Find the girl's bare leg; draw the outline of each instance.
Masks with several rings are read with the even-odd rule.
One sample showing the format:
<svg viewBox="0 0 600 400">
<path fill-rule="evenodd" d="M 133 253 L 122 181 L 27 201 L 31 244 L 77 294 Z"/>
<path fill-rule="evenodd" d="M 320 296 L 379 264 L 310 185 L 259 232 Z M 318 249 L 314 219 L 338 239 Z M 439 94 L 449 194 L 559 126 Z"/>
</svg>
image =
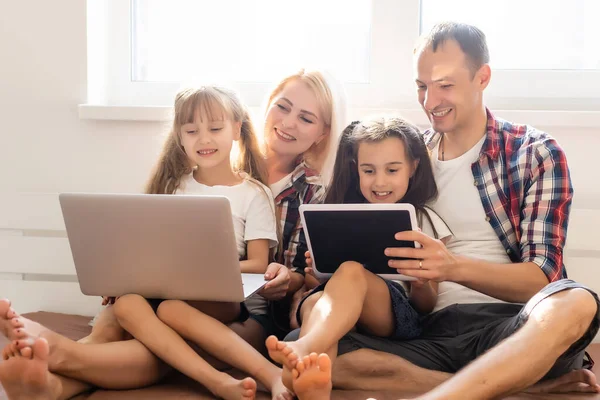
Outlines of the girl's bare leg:
<svg viewBox="0 0 600 400">
<path fill-rule="evenodd" d="M 185 338 L 198 344 L 201 348 L 220 360 L 256 378 L 271 391 L 274 399 L 283 396 L 291 399 L 291 396 L 281 381 L 281 369 L 275 366 L 245 340 L 239 336 L 231 329 L 219 321 L 194 308 L 182 301 L 170 300 L 162 303 L 158 310 L 158 317 Z"/>
<path fill-rule="evenodd" d="M 327 353 L 332 363 L 337 355 L 337 342 L 357 324 L 363 329 L 373 335 L 384 337 L 390 336 L 393 332 L 395 323 L 389 291 L 386 283 L 380 278 L 365 269 L 361 264 L 354 262 L 344 262 L 328 282 L 320 296 L 312 295 L 302 306 L 301 311 L 302 323 L 299 340 L 292 342 L 280 342 L 273 336 L 268 338 L 266 344 L 270 355 L 272 359 L 283 365 L 284 375 L 284 381 L 287 387 L 291 388 L 291 372 L 298 359 L 313 353 Z"/>
<path fill-rule="evenodd" d="M 204 385 L 214 394 L 225 399 L 253 399 L 256 392 L 256 383 L 251 377 L 240 381 L 214 368 L 196 353 L 177 332 L 160 320 L 146 300 L 138 295 L 127 295 L 119 298 L 115 304 L 115 314 L 121 326 L 146 346 L 155 354 L 174 368 Z M 184 323 L 191 323 L 187 319 Z"/>
</svg>

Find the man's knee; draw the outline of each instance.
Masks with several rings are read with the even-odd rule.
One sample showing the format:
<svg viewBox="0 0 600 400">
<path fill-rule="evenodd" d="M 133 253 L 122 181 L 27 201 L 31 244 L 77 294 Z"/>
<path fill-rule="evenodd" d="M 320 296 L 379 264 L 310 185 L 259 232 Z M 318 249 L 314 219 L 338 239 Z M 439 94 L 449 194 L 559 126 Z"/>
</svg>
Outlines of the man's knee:
<svg viewBox="0 0 600 400">
<path fill-rule="evenodd" d="M 537 323 L 543 328 L 556 319 L 560 319 L 561 325 L 565 326 L 565 338 L 574 341 L 583 336 L 597 316 L 598 306 L 595 298 L 589 291 L 582 288 L 573 288 L 556 293 L 541 301 L 532 311 L 530 318 Z"/>
</svg>

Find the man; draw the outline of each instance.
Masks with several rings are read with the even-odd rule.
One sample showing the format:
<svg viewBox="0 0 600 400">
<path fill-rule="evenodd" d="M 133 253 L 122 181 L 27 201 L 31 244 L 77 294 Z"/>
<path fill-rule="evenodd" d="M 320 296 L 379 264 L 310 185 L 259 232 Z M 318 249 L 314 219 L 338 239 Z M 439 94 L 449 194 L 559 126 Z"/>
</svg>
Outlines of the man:
<svg viewBox="0 0 600 400">
<path fill-rule="evenodd" d="M 582 371 L 585 349 L 598 331 L 599 318 L 598 297 L 588 289 L 566 278 L 563 256 L 569 213 L 573 192 L 564 152 L 552 137 L 529 126 L 513 124 L 495 117 L 484 105 L 483 94 L 491 79 L 488 50 L 484 34 L 473 26 L 455 23 L 443 23 L 435 26 L 418 44 L 415 50 L 416 82 L 419 100 L 433 127 L 424 136 L 430 150 L 440 197 L 431 206 L 447 223 L 454 236 L 447 246 L 419 232 L 398 233 L 396 239 L 421 242 L 422 249 L 386 249 L 389 257 L 407 257 L 415 260 L 392 260 L 388 264 L 403 274 L 440 282 L 440 293 L 435 312 L 423 318 L 423 336 L 413 341 L 395 342 L 352 333 L 340 341 L 338 359 L 333 369 L 333 385 L 340 388 L 381 389 L 416 391 L 434 389 L 422 399 L 479 399 L 496 398 L 525 389 L 541 380 L 547 380 L 532 390 L 561 391 L 582 387 L 586 391 L 599 392 L 593 373 Z"/>
</svg>

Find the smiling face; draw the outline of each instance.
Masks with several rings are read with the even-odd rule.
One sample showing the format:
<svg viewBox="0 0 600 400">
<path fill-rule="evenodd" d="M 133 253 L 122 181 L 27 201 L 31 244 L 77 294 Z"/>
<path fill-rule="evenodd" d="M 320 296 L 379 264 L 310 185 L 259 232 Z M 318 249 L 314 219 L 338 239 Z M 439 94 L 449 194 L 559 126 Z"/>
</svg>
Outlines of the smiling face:
<svg viewBox="0 0 600 400">
<path fill-rule="evenodd" d="M 403 141 L 396 137 L 390 137 L 383 140 L 372 142 L 364 141 L 359 144 L 357 156 L 358 172 L 361 193 L 369 203 L 395 203 L 401 201 L 407 192 L 410 180 L 417 166 L 417 162 L 409 160 Z"/>
<path fill-rule="evenodd" d="M 489 66 L 485 64 L 474 73 L 470 68 L 465 54 L 456 40 L 448 39 L 434 51 L 430 46 L 419 50 L 416 62 L 416 82 L 418 90 L 418 100 L 429 119 L 434 130 L 438 132 L 450 133 L 462 131 L 468 129 L 473 121 L 473 117 L 483 108 L 483 91 L 489 82 L 490 74 Z"/>
<path fill-rule="evenodd" d="M 228 119 L 211 119 L 207 116 L 197 112 L 193 122 L 182 125 L 180 129 L 180 133 L 181 143 L 191 165 L 204 169 L 208 169 L 218 167 L 225 165 L 230 166 L 230 155 L 234 141 L 238 140 L 240 136 L 240 123 L 233 122 Z"/>
<path fill-rule="evenodd" d="M 314 145 L 317 145 L 326 138 L 328 131 L 315 94 L 308 85 L 297 78 L 288 82 L 273 100 L 268 110 L 265 125 L 265 142 L 270 151 L 278 155 L 296 157 L 302 155 Z"/>
</svg>

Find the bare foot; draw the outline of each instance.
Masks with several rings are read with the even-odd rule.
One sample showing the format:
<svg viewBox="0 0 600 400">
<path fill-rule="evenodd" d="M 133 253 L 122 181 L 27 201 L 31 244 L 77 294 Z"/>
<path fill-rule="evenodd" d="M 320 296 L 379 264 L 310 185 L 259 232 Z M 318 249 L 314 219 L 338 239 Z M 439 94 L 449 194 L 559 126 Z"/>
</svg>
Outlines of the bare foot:
<svg viewBox="0 0 600 400">
<path fill-rule="evenodd" d="M 272 400 L 293 400 L 294 396 L 283 383 L 282 379 L 280 376 L 271 386 L 270 388 Z"/>
<path fill-rule="evenodd" d="M 15 324 L 14 320 L 18 315 L 11 307 L 11 302 L 6 299 L 0 299 L 0 333 L 5 337 L 12 341 L 16 339 L 15 334 L 15 328 L 19 328 Z"/>
<path fill-rule="evenodd" d="M 279 341 L 276 336 L 270 335 L 266 341 L 266 346 L 269 354 L 272 360 L 282 365 L 282 382 L 289 390 L 293 390 L 292 377 L 292 372 L 300 356 L 303 355 L 298 349 L 294 348 L 295 342 L 289 342 Z"/>
<path fill-rule="evenodd" d="M 299 400 L 330 400 L 332 388 L 331 373 L 331 361 L 328 355 L 324 353 L 318 355 L 314 352 L 309 355 L 304 357 L 298 361 L 293 371 L 293 385 L 294 391 Z"/>
<path fill-rule="evenodd" d="M 558 378 L 539 383 L 527 389 L 526 392 L 531 393 L 567 393 L 572 392 L 595 393 L 600 393 L 600 386 L 597 382 L 596 377 L 592 371 L 584 369 L 572 371 Z"/>
<path fill-rule="evenodd" d="M 46 400 L 55 399 L 59 389 L 59 383 L 57 379 L 52 379 L 48 370 L 48 358 L 49 348 L 46 339 L 37 339 L 32 346 L 19 351 L 13 343 L 9 344 L 3 351 L 4 362 L 0 364 L 0 380 L 5 390 L 9 400 Z"/>
<path fill-rule="evenodd" d="M 20 327 L 14 330 L 14 334 L 16 341 L 17 348 L 22 349 L 33 346 L 33 344 L 39 337 L 46 339 L 49 345 L 49 355 L 48 360 L 49 368 L 52 372 L 62 362 L 64 357 L 61 350 L 64 346 L 61 346 L 61 343 L 70 341 L 70 340 L 57 333 L 52 331 L 40 324 L 29 319 L 20 316 L 13 319 Z"/>
<path fill-rule="evenodd" d="M 257 385 L 254 379 L 248 377 L 242 380 L 238 380 L 224 373 L 223 381 L 216 384 L 215 387 L 207 387 L 210 391 L 218 397 L 227 400 L 254 400 L 256 396 Z"/>
</svg>

